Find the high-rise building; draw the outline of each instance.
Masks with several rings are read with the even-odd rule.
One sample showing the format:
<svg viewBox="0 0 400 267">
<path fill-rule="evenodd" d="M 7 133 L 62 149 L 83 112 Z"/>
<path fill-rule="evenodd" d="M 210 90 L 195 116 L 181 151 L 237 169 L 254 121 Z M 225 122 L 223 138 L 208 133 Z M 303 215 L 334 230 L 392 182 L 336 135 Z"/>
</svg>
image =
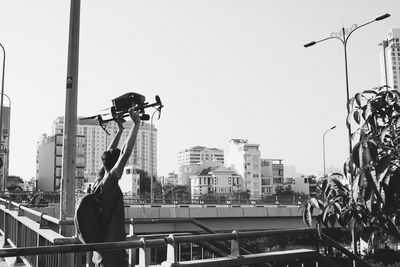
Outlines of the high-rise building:
<svg viewBox="0 0 400 267">
<path fill-rule="evenodd" d="M 2 124 L 2 134 L 0 150 L 0 156 L 3 163 L 3 165 L 0 171 L 0 184 L 1 186 L 3 182 L 7 183 L 4 179 L 4 177 L 8 177 L 9 173 L 9 148 L 10 140 L 9 142 L 10 126 L 10 109 L 9 105 L 8 107 L 3 105 Z"/>
<path fill-rule="evenodd" d="M 55 191 L 60 189 L 60 181 L 62 173 L 62 153 L 63 135 L 59 133 L 52 136 L 43 135 L 41 140 L 37 143 L 36 169 L 37 183 L 37 189 L 44 191 Z M 82 189 L 85 181 L 84 177 L 85 155 L 85 149 L 86 145 L 84 136 L 80 135 L 77 135 L 76 160 L 76 188 Z"/>
<path fill-rule="evenodd" d="M 261 186 L 261 160 L 260 155 L 259 144 L 251 144 L 245 139 L 231 139 L 229 142 L 228 147 L 225 154 L 225 165 L 228 167 L 233 167 L 236 172 L 243 177 L 243 184 L 242 188 L 250 190 L 252 196 L 260 196 Z"/>
<path fill-rule="evenodd" d="M 387 36 L 387 40 L 385 40 L 380 44 L 384 47 L 380 52 L 381 79 L 383 85 L 387 84 L 391 88 L 399 90 L 400 88 L 400 29 L 389 29 Z"/>
<path fill-rule="evenodd" d="M 193 165 L 206 161 L 217 161 L 223 163 L 224 163 L 224 154 L 223 150 L 215 148 L 209 148 L 201 146 L 195 146 L 189 149 L 186 149 L 178 153 L 178 158 L 177 162 L 178 166 L 178 170 L 180 169 L 182 165 Z"/>
<path fill-rule="evenodd" d="M 77 129 L 77 134 L 85 139 L 84 158 L 85 156 L 84 175 L 85 179 L 89 182 L 93 182 L 97 173 L 102 166 L 101 156 L 104 151 L 106 151 L 109 145 L 118 131 L 118 125 L 113 121 L 109 122 L 106 128 L 106 131 L 100 127 L 97 120 L 78 120 Z M 127 163 L 126 166 L 130 166 L 135 169 L 140 169 L 146 171 L 150 175 L 157 176 L 157 130 L 153 125 L 153 127 L 148 123 L 142 122 L 138 132 L 136 141 L 133 149 L 132 154 Z M 56 119 L 53 124 L 53 134 L 63 135 L 64 119 L 62 116 Z M 128 135 L 133 123 L 131 120 L 124 123 L 125 130 L 124 128 L 118 147 L 121 148 Z"/>
</svg>

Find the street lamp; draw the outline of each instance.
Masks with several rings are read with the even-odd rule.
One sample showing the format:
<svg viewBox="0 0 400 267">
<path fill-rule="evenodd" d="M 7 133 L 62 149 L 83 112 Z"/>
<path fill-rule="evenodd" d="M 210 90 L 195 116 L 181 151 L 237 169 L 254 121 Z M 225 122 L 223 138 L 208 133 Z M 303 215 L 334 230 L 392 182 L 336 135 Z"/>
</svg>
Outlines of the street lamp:
<svg viewBox="0 0 400 267">
<path fill-rule="evenodd" d="M 325 163 L 325 137 L 326 133 L 336 128 L 336 126 L 334 126 L 324 132 L 323 137 L 323 170 L 324 178 L 326 174 Z"/>
<path fill-rule="evenodd" d="M 344 50 L 345 69 L 346 85 L 346 93 L 347 99 L 346 106 L 348 115 L 350 113 L 349 98 L 350 100 L 349 93 L 348 71 L 347 56 L 347 46 L 348 40 L 350 36 L 354 31 L 358 29 L 374 22 L 383 20 L 391 16 L 387 13 L 359 26 L 356 24 L 352 25 L 351 27 L 346 29 L 343 26 L 340 32 L 332 32 L 330 36 L 330 37 L 317 41 L 313 41 L 304 45 L 305 48 L 309 47 L 321 42 L 331 39 L 335 39 L 339 40 L 343 44 Z M 351 133 L 351 126 L 349 123 L 347 126 L 348 130 L 349 140 L 349 149 L 350 155 L 352 154 Z"/>
<path fill-rule="evenodd" d="M 343 26 L 340 32 L 332 32 L 330 37 L 322 39 L 318 41 L 313 41 L 304 45 L 305 48 L 310 47 L 318 43 L 331 39 L 335 39 L 339 40 L 342 44 L 344 49 L 344 55 L 346 86 L 346 91 L 347 101 L 346 103 L 347 113 L 350 114 L 350 110 L 349 84 L 348 77 L 347 54 L 347 46 L 348 40 L 352 33 L 358 29 L 374 22 L 383 20 L 391 16 L 387 13 L 359 26 L 356 24 L 352 25 L 351 27 L 346 29 Z M 350 123 L 347 123 L 348 132 L 349 146 L 349 154 L 351 158 L 352 152 L 351 129 Z M 357 250 L 355 239 L 355 233 L 353 230 L 352 233 L 353 251 L 356 252 Z M 351 193 L 351 197 L 353 197 L 353 175 L 354 174 L 350 173 Z"/>
<path fill-rule="evenodd" d="M 0 42 L 0 46 L 2 49 L 3 53 L 3 57 L 2 74 L 2 83 L 1 87 L 0 106 L 0 145 L 1 147 L 2 139 L 2 125 L 3 109 L 3 105 L 4 87 L 5 67 L 6 52 L 2 44 Z M 5 187 L 5 180 L 3 176 L 3 184 L 2 188 L 4 191 Z"/>
</svg>

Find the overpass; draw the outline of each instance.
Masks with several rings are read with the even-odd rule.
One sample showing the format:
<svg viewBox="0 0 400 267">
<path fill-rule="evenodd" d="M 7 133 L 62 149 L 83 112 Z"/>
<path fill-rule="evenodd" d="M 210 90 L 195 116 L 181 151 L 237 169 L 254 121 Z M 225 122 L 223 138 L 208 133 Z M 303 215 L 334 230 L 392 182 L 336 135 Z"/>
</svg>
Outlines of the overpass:
<svg viewBox="0 0 400 267">
<path fill-rule="evenodd" d="M 194 219 L 209 228 L 216 232 L 238 230 L 258 230 L 293 229 L 302 228 L 305 226 L 302 220 L 301 207 L 296 205 L 290 205 L 286 206 L 280 205 L 192 205 L 131 205 L 125 207 L 125 212 L 126 220 L 131 222 L 135 233 L 150 233 L 195 232 L 200 229 L 191 221 L 183 219 Z M 47 207 L 37 208 L 38 211 L 45 213 L 55 218 L 59 218 L 59 207 L 57 205 Z M 127 224 L 126 232 L 129 232 L 129 224 Z M 153 226 L 157 222 L 157 228 Z"/>
</svg>

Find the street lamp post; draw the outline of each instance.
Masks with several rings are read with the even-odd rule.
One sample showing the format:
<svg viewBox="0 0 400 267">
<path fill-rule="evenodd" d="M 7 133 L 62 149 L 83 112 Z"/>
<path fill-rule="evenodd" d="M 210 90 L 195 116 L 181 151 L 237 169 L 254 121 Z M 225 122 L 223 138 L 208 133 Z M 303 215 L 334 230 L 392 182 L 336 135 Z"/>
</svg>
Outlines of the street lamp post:
<svg viewBox="0 0 400 267">
<path fill-rule="evenodd" d="M 385 84 L 383 85 L 387 86 L 388 84 L 387 68 L 386 57 L 386 49 L 388 46 L 388 40 L 384 40 L 378 45 L 382 45 L 383 50 L 382 51 L 383 60 L 384 68 L 384 75 L 385 81 L 384 79 Z"/>
<path fill-rule="evenodd" d="M 343 26 L 340 32 L 332 32 L 330 37 L 317 41 L 313 41 L 304 45 L 305 48 L 309 47 L 321 42 L 331 39 L 335 39 L 339 40 L 343 44 L 344 52 L 345 69 L 346 89 L 346 93 L 347 99 L 346 106 L 348 115 L 350 113 L 349 98 L 350 100 L 349 93 L 348 68 L 347 57 L 347 46 L 348 40 L 352 33 L 356 30 L 367 25 L 377 21 L 380 21 L 389 17 L 390 17 L 390 14 L 385 14 L 370 21 L 359 26 L 355 24 L 349 28 L 345 29 Z M 352 153 L 351 130 L 351 125 L 347 124 L 349 139 L 349 148 L 350 156 Z"/>
<path fill-rule="evenodd" d="M 339 40 L 342 44 L 344 49 L 345 76 L 346 86 L 346 97 L 347 103 L 346 101 L 347 114 L 351 113 L 350 112 L 350 106 L 349 99 L 350 101 L 349 92 L 348 70 L 347 55 L 347 46 L 348 40 L 352 33 L 358 29 L 374 22 L 383 20 L 391 16 L 387 13 L 359 26 L 355 24 L 349 28 L 345 29 L 343 26 L 340 32 L 332 32 L 330 37 L 322 39 L 318 41 L 313 41 L 304 45 L 305 48 L 310 47 L 318 43 L 331 39 L 335 39 Z M 350 123 L 347 123 L 349 144 L 349 155 L 351 158 L 352 152 L 351 128 Z M 355 232 L 353 228 L 352 233 L 352 246 L 355 254 L 357 250 L 355 239 Z M 350 173 L 351 193 L 351 199 L 353 196 L 353 175 L 354 174 Z"/>
<path fill-rule="evenodd" d="M 326 133 L 336 128 L 336 126 L 334 126 L 324 132 L 323 137 L 323 172 L 325 178 L 326 175 L 325 160 L 325 137 Z"/>
<path fill-rule="evenodd" d="M 0 145 L 1 147 L 2 139 L 2 125 L 3 109 L 3 105 L 4 87 L 5 69 L 5 67 L 6 53 L 4 47 L 0 42 L 0 47 L 2 48 L 3 54 L 2 74 L 2 83 L 1 87 L 0 106 Z M 3 179 L 2 190 L 5 190 L 5 180 L 3 176 Z"/>
</svg>

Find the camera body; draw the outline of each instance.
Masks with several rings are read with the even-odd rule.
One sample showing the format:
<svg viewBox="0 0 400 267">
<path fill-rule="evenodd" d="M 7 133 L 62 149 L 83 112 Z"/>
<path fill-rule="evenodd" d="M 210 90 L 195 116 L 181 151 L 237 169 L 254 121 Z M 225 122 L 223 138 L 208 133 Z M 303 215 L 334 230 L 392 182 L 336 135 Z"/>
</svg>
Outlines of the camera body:
<svg viewBox="0 0 400 267">
<path fill-rule="evenodd" d="M 112 100 L 112 103 L 115 108 L 116 113 L 123 112 L 127 112 L 131 107 L 136 106 L 143 106 L 145 103 L 145 97 L 142 95 L 137 93 L 131 92 L 120 96 Z"/>
</svg>

